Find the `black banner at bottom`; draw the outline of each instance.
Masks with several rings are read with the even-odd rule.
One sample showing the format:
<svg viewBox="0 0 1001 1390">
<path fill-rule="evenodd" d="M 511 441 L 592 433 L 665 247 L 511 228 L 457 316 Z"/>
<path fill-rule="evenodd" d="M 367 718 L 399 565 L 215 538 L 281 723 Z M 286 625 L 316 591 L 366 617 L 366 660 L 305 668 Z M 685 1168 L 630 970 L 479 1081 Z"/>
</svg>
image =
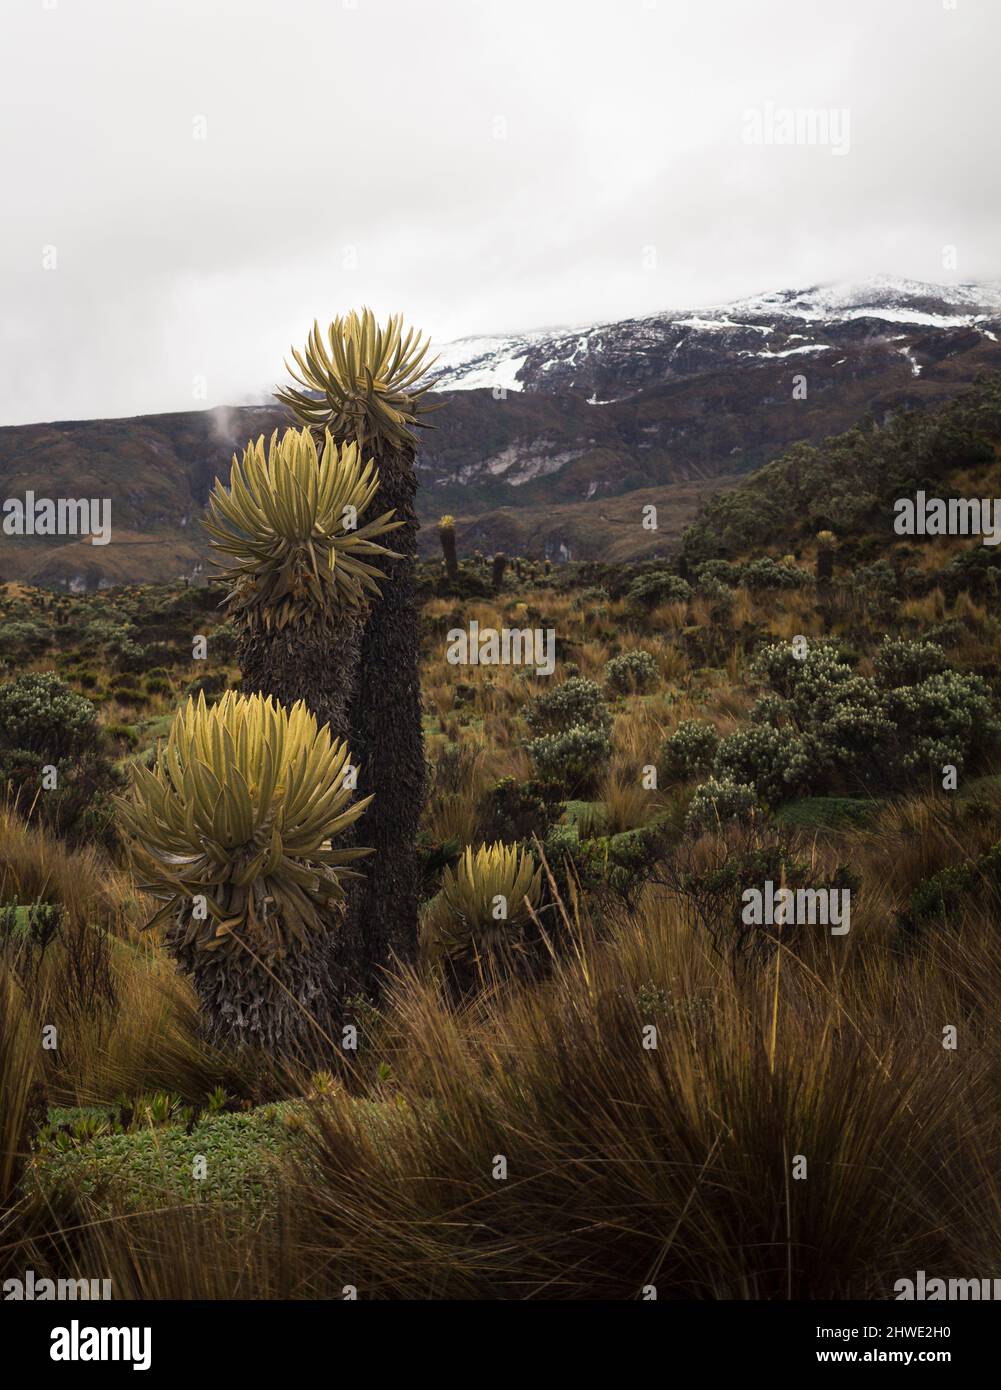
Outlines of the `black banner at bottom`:
<svg viewBox="0 0 1001 1390">
<path fill-rule="evenodd" d="M 978 1301 L 774 1303 L 713 1302 L 461 1304 L 461 1324 L 455 1322 L 456 1304 L 427 1302 L 405 1304 L 348 1299 L 340 1303 L 269 1303 L 0 1302 L 0 1340 L 5 1371 L 15 1356 L 22 1372 L 63 1365 L 68 1379 L 87 1371 L 179 1376 L 189 1372 L 262 1375 L 295 1372 L 297 1355 L 329 1357 L 331 1350 L 372 1358 L 382 1376 L 397 1355 L 402 1366 L 431 1355 L 443 1370 L 458 1329 L 465 1344 L 481 1330 L 489 1340 L 488 1367 L 494 1376 L 509 1363 L 516 1375 L 525 1374 L 523 1334 L 556 1336 L 562 1370 L 579 1356 L 591 1359 L 598 1347 L 633 1367 L 645 1352 L 666 1372 L 696 1362 L 703 1371 L 870 1367 L 886 1365 L 945 1367 L 970 1371 L 997 1347 L 998 1323 L 992 1308 Z M 408 1340 L 410 1330 L 419 1335 L 432 1331 L 448 1340 L 425 1344 Z"/>
</svg>

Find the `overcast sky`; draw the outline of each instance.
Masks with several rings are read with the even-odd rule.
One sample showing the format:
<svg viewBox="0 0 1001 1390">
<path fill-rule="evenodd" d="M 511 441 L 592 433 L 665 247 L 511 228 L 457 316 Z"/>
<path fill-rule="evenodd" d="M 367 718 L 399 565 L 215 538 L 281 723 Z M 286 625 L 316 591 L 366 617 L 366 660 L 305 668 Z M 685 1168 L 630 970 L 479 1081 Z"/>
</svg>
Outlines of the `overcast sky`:
<svg viewBox="0 0 1001 1390">
<path fill-rule="evenodd" d="M 0 424 L 186 409 L 245 401 L 284 379 L 282 359 L 313 322 L 367 302 L 381 315 L 398 309 L 441 342 L 465 335 L 585 323 L 720 302 L 746 293 L 883 272 L 939 281 L 1000 278 L 1001 2 L 992 0 L 1 0 Z M 753 144 L 750 112 L 848 111 L 846 154 L 827 146 Z M 943 246 L 956 247 L 957 270 L 943 270 Z"/>
</svg>

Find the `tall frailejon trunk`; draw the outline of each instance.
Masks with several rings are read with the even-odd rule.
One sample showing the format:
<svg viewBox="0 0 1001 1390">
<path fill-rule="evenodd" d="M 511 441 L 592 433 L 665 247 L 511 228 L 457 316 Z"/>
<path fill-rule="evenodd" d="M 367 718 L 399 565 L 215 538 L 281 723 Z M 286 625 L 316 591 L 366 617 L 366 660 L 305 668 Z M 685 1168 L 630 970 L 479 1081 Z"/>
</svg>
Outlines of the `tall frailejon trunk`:
<svg viewBox="0 0 1001 1390">
<path fill-rule="evenodd" d="M 361 621 L 344 614 L 333 630 L 322 631 L 310 628 L 287 629 L 282 632 L 244 629 L 239 640 L 237 658 L 241 669 L 243 693 L 270 695 L 290 709 L 298 700 L 303 700 L 321 725 L 329 724 L 332 738 L 348 738 L 353 762 L 358 763 L 349 736 L 350 706 L 356 682 L 362 630 Z"/>
<path fill-rule="evenodd" d="M 319 1055 L 327 1039 L 337 1036 L 345 999 L 360 991 L 360 940 L 351 913 L 331 913 L 328 933 L 315 941 L 309 951 L 271 967 L 279 981 L 248 970 L 248 997 L 252 1001 L 246 1011 L 230 1011 L 223 1022 L 227 1035 L 305 1055 Z M 289 708 L 302 699 L 321 725 L 328 724 L 333 738 L 347 739 L 353 767 L 358 767 L 358 756 L 351 738 L 351 703 L 356 688 L 363 621 L 344 613 L 333 630 L 300 629 L 290 634 L 243 630 L 238 651 L 244 694 L 268 694 Z M 371 807 L 360 827 L 354 825 L 336 842 L 341 848 L 357 842 L 369 844 L 367 821 Z M 197 986 L 204 1005 L 217 1009 L 218 1001 L 208 997 L 217 982 L 211 971 Z M 269 1039 L 261 1036 L 271 1018 L 277 1035 Z M 363 861 L 358 866 L 362 873 L 378 870 L 375 863 Z M 356 901 L 362 883 L 355 883 L 350 898 Z"/>
<path fill-rule="evenodd" d="M 343 989 L 353 984 L 353 993 L 378 994 L 383 971 L 395 957 L 405 962 L 416 954 L 419 877 L 416 844 L 425 791 L 425 767 L 419 679 L 419 645 L 416 594 L 417 521 L 414 504 L 417 483 L 412 450 L 387 450 L 377 458 L 380 476 L 379 503 L 406 523 L 393 536 L 392 548 L 401 558 L 386 564 L 388 578 L 381 585 L 382 596 L 372 606 L 362 633 L 358 677 L 351 706 L 349 740 L 353 762 L 359 769 L 358 796 L 376 795 L 358 828 L 359 839 L 375 853 L 360 866 L 366 877 L 352 889 L 348 918 L 338 954 Z"/>
<path fill-rule="evenodd" d="M 454 526 L 439 526 L 439 536 L 442 548 L 447 577 L 451 582 L 455 582 L 459 576 L 456 536 Z"/>
</svg>

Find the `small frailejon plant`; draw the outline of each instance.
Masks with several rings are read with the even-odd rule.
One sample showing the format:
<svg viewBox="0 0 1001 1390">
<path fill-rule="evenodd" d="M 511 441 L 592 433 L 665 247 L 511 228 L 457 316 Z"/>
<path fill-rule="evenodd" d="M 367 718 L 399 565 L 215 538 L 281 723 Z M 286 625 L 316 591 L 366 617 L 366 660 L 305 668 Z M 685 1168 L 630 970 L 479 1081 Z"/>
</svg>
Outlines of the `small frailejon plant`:
<svg viewBox="0 0 1001 1390">
<path fill-rule="evenodd" d="M 119 800 L 120 817 L 146 890 L 163 905 L 148 925 L 165 927 L 165 945 L 194 984 L 204 1011 L 208 1037 L 290 1050 L 309 1037 L 324 986 L 324 940 L 339 925 L 349 864 L 368 852 L 359 847 L 337 848 L 332 842 L 362 815 L 369 800 L 354 801 L 343 779 L 350 758 L 345 743 L 334 741 L 301 701 L 289 711 L 269 698 L 227 692 L 216 705 L 190 699 L 178 712 L 151 768 L 133 765 L 131 795 Z"/>
<path fill-rule="evenodd" d="M 506 953 L 518 947 L 521 934 L 541 896 L 541 871 L 530 852 L 513 845 L 498 842 L 475 849 L 468 845 L 454 868 L 445 867 L 441 891 L 428 910 L 426 925 L 430 949 L 452 958 L 461 957 L 472 959 Z"/>
</svg>

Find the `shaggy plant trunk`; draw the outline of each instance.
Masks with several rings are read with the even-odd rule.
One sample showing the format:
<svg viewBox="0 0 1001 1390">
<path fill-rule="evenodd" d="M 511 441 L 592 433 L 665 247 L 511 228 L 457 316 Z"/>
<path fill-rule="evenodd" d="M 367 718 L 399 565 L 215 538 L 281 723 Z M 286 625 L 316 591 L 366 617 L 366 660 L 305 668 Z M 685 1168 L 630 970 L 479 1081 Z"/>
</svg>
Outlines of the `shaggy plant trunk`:
<svg viewBox="0 0 1001 1390">
<path fill-rule="evenodd" d="M 361 636 L 361 620 L 346 617 L 339 620 L 333 631 L 302 629 L 242 631 L 237 657 L 242 673 L 242 690 L 247 696 L 262 692 L 289 708 L 302 699 L 321 725 L 329 724 L 333 738 L 348 738 L 349 709 L 356 682 Z M 349 742 L 354 762 L 355 748 Z"/>
<path fill-rule="evenodd" d="M 243 1045 L 265 1050 L 276 1058 L 315 1060 L 325 1055 L 324 1038 L 329 954 L 322 939 L 309 946 L 290 949 L 282 958 L 259 962 L 238 947 L 229 956 L 215 955 L 184 945 L 182 927 L 178 924 L 165 937 L 165 945 L 194 986 L 199 1001 L 205 1038 L 213 1045 L 224 1047 Z"/>
<path fill-rule="evenodd" d="M 502 552 L 497 552 L 494 557 L 492 571 L 492 586 L 494 591 L 498 591 L 502 588 L 507 561 L 506 555 Z"/>
<path fill-rule="evenodd" d="M 834 569 L 834 551 L 832 547 L 822 546 L 818 548 L 816 559 L 816 579 L 819 584 L 830 583 L 833 577 Z"/>
<path fill-rule="evenodd" d="M 358 841 L 375 851 L 358 865 L 366 877 L 351 889 L 348 921 L 339 937 L 333 985 L 340 995 L 377 995 L 385 970 L 394 956 L 406 962 L 416 954 L 419 877 L 416 844 L 425 790 L 425 761 L 421 720 L 418 620 L 415 587 L 418 524 L 413 504 L 417 485 L 412 450 L 392 450 L 378 456 L 380 509 L 394 508 L 405 524 L 391 537 L 391 547 L 401 558 L 386 564 L 387 579 L 381 585 L 381 598 L 373 603 L 362 633 L 358 681 L 350 709 L 350 744 L 353 762 L 359 769 L 357 796 L 376 795 L 357 827 Z"/>
<path fill-rule="evenodd" d="M 444 527 L 439 529 L 439 535 L 445 563 L 446 573 L 449 580 L 454 583 L 459 578 L 456 538 L 454 527 Z"/>
<path fill-rule="evenodd" d="M 286 1052 L 316 1056 L 323 1046 L 323 1034 L 339 1024 L 341 1005 L 360 969 L 358 936 L 351 919 L 340 913 L 329 923 L 329 931 L 307 951 L 288 956 L 279 966 L 269 965 L 279 981 L 253 971 L 244 978 L 249 993 L 234 993 L 211 967 L 194 978 L 202 1003 L 224 1036 L 260 1046 L 279 1047 Z M 238 652 L 244 694 L 268 694 L 290 709 L 301 698 L 321 725 L 329 724 L 332 737 L 347 739 L 353 767 L 358 767 L 359 752 L 351 730 L 351 703 L 357 683 L 363 619 L 342 615 L 333 630 L 243 631 Z M 374 806 L 336 842 L 340 848 L 354 843 L 375 844 L 369 837 Z M 360 864 L 362 872 L 379 871 L 373 856 Z"/>
</svg>

